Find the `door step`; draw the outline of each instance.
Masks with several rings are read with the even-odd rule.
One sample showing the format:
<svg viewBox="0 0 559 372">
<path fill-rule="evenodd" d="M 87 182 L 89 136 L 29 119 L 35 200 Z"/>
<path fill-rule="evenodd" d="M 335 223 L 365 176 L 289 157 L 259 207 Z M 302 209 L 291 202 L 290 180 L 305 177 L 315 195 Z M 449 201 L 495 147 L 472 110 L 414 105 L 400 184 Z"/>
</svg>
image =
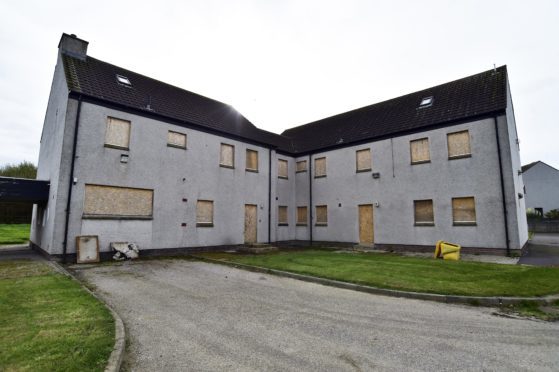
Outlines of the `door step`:
<svg viewBox="0 0 559 372">
<path fill-rule="evenodd" d="M 373 244 L 359 244 L 352 246 L 352 250 L 356 251 L 365 252 L 370 251 L 374 251 L 375 249 L 375 245 Z"/>
<path fill-rule="evenodd" d="M 278 247 L 267 244 L 249 244 L 251 245 L 246 245 L 240 246 L 237 250 L 240 252 L 256 254 L 277 251 Z"/>
</svg>

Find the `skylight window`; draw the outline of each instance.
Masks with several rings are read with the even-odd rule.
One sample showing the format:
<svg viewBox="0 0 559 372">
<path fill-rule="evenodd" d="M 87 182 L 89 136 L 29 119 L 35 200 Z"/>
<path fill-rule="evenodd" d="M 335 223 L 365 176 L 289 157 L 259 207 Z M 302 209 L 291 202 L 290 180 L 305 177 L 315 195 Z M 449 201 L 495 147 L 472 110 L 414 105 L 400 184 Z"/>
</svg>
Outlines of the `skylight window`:
<svg viewBox="0 0 559 372">
<path fill-rule="evenodd" d="M 433 98 L 432 96 L 430 97 L 426 97 L 422 99 L 420 104 L 419 106 L 420 108 L 424 107 L 431 106 L 433 102 Z"/>
<path fill-rule="evenodd" d="M 120 75 L 117 74 L 116 77 L 117 81 L 122 84 L 129 86 L 131 86 L 131 82 L 130 81 L 127 77 Z"/>
</svg>

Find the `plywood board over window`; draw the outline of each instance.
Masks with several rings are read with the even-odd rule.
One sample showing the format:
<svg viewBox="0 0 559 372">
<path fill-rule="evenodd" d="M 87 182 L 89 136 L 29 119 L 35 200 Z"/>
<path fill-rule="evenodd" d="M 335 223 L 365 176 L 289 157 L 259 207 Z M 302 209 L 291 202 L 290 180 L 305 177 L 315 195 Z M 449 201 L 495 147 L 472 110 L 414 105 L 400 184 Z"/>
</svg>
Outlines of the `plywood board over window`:
<svg viewBox="0 0 559 372">
<path fill-rule="evenodd" d="M 234 168 L 234 147 L 233 145 L 225 144 L 221 143 L 220 154 L 220 166 L 225 167 Z"/>
<path fill-rule="evenodd" d="M 197 227 L 209 227 L 213 226 L 213 201 L 207 200 L 198 200 L 196 206 L 196 217 Z"/>
<path fill-rule="evenodd" d="M 298 207 L 297 208 L 297 219 L 296 224 L 299 226 L 306 226 L 307 224 L 307 207 L 305 206 L 300 206 Z"/>
<path fill-rule="evenodd" d="M 372 168 L 372 162 L 371 153 L 370 149 L 364 149 L 356 151 L 356 171 L 359 172 L 363 172 L 370 171 Z"/>
<path fill-rule="evenodd" d="M 306 172 L 307 170 L 307 161 L 305 160 L 301 160 L 303 161 L 297 161 L 296 164 L 296 171 L 297 173 Z"/>
<path fill-rule="evenodd" d="M 112 147 L 120 149 L 129 149 L 130 135 L 130 129 L 131 125 L 130 121 L 110 117 L 107 118 L 107 123 L 105 141 L 105 147 Z"/>
<path fill-rule="evenodd" d="M 317 178 L 322 177 L 326 177 L 326 157 L 322 157 L 320 158 L 316 158 L 314 163 L 315 167 L 314 177 Z"/>
<path fill-rule="evenodd" d="M 288 160 L 278 159 L 278 178 L 288 179 Z"/>
<path fill-rule="evenodd" d="M 453 159 L 467 157 L 471 157 L 470 139 L 469 130 L 462 131 L 448 134 L 447 133 L 448 155 L 449 159 Z"/>
<path fill-rule="evenodd" d="M 410 147 L 411 163 L 414 164 L 425 163 L 430 161 L 429 141 L 428 138 L 423 138 L 411 141 L 410 142 Z"/>
<path fill-rule="evenodd" d="M 167 141 L 168 146 L 173 147 L 184 149 L 186 149 L 187 143 L 187 139 L 186 134 L 172 131 L 168 131 L 168 143 Z"/>
<path fill-rule="evenodd" d="M 153 212 L 153 190 L 99 185 L 85 185 L 85 192 L 83 218 L 129 219 L 151 219 Z"/>
<path fill-rule="evenodd" d="M 321 226 L 326 226 L 328 222 L 328 218 L 327 207 L 326 205 L 322 205 L 320 206 L 316 206 L 316 225 Z"/>
<path fill-rule="evenodd" d="M 474 197 L 461 197 L 452 199 L 453 217 L 453 225 L 476 225 L 476 220 L 475 201 Z"/>
<path fill-rule="evenodd" d="M 434 221 L 433 200 L 414 200 L 414 216 L 415 224 L 421 226 L 430 226 L 434 225 Z"/>
<path fill-rule="evenodd" d="M 254 150 L 247 149 L 246 152 L 246 169 L 247 171 L 258 172 L 258 152 Z"/>
<path fill-rule="evenodd" d="M 280 226 L 284 226 L 288 225 L 288 210 L 287 206 L 278 206 L 278 223 Z"/>
</svg>

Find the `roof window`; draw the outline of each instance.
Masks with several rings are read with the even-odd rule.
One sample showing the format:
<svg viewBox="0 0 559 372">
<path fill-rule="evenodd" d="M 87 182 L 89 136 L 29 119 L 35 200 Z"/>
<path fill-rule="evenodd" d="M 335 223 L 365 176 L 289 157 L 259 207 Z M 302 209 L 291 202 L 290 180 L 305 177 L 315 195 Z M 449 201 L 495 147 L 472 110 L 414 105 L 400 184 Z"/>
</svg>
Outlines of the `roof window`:
<svg viewBox="0 0 559 372">
<path fill-rule="evenodd" d="M 127 77 L 120 75 L 117 74 L 116 77 L 117 81 L 122 84 L 129 86 L 131 86 L 131 82 L 130 81 Z"/>
<path fill-rule="evenodd" d="M 433 102 L 433 96 L 429 96 L 431 97 L 426 97 L 421 100 L 419 107 L 421 108 L 431 106 Z"/>
</svg>

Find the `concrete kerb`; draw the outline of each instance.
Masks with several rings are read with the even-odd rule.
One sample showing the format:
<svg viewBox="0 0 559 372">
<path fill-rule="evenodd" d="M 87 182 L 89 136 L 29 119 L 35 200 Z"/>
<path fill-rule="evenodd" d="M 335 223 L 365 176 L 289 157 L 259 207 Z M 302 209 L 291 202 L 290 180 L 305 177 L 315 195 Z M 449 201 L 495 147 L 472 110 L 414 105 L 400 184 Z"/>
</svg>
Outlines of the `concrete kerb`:
<svg viewBox="0 0 559 372">
<path fill-rule="evenodd" d="M 78 279 L 71 273 L 58 263 L 54 261 L 47 261 L 56 271 L 64 275 L 66 275 L 79 282 L 84 289 L 102 303 L 110 312 L 115 322 L 115 342 L 104 372 L 119 372 L 124 354 L 126 337 L 125 328 L 122 320 L 115 310 L 88 288 Z"/>
<path fill-rule="evenodd" d="M 304 281 L 319 284 L 368 293 L 395 297 L 426 300 L 454 304 L 463 304 L 485 306 L 491 307 L 516 304 L 527 301 L 543 305 L 552 303 L 554 301 L 559 300 L 559 294 L 542 297 L 493 297 L 471 296 L 448 295 L 403 291 L 373 287 L 323 278 L 288 272 L 255 266 L 201 257 L 196 255 L 189 255 L 194 258 L 206 262 L 225 265 L 254 272 L 265 273 Z"/>
</svg>

